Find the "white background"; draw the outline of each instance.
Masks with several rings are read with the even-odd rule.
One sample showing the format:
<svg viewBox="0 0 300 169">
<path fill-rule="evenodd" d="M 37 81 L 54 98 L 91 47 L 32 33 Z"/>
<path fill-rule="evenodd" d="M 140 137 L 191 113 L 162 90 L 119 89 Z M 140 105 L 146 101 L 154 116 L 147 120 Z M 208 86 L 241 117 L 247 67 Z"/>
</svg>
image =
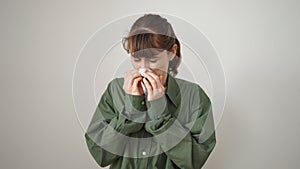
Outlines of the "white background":
<svg viewBox="0 0 300 169">
<path fill-rule="evenodd" d="M 0 128 L 1 133 L 0 150 L 0 169 L 80 169 L 84 168 L 93 169 L 99 168 L 87 149 L 81 127 L 77 119 L 72 100 L 72 79 L 73 71 L 79 51 L 86 41 L 96 30 L 115 19 L 131 14 L 145 12 L 153 12 L 171 14 L 184 19 L 203 31 L 215 47 L 223 64 L 227 83 L 227 98 L 225 110 L 217 132 L 217 145 L 204 167 L 206 169 L 291 169 L 299 167 L 300 133 L 299 113 L 300 87 L 299 65 L 300 61 L 300 18 L 300 3 L 295 0 L 268 0 L 260 1 L 256 0 L 204 1 L 114 1 L 32 1 L 1 0 L 0 5 L 0 19 L 1 23 L 0 32 L 0 75 L 1 79 L 0 98 L 1 103 Z"/>
</svg>

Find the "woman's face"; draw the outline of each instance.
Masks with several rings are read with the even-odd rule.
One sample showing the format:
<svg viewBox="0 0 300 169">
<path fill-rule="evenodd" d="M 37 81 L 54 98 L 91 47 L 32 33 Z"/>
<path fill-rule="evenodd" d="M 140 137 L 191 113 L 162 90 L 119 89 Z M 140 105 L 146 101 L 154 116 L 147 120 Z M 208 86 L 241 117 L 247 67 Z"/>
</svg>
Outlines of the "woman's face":
<svg viewBox="0 0 300 169">
<path fill-rule="evenodd" d="M 150 49 L 145 49 L 131 53 L 131 63 L 136 70 L 140 69 L 141 68 L 148 68 L 152 70 L 155 74 L 160 75 L 166 76 L 168 71 L 169 61 L 173 59 L 176 53 L 177 47 L 177 46 L 175 43 L 172 48 L 172 52 L 165 50 L 156 50 L 152 48 Z"/>
<path fill-rule="evenodd" d="M 151 54 L 151 49 L 143 49 L 145 50 L 134 52 L 136 53 L 131 53 L 131 62 L 134 68 L 137 70 L 141 68 L 148 68 L 152 70 L 155 74 L 164 76 L 167 74 L 169 62 L 172 57 L 172 54 L 174 53 L 164 50 L 160 52 L 156 52 Z M 147 57 L 146 55 L 147 52 Z"/>
</svg>

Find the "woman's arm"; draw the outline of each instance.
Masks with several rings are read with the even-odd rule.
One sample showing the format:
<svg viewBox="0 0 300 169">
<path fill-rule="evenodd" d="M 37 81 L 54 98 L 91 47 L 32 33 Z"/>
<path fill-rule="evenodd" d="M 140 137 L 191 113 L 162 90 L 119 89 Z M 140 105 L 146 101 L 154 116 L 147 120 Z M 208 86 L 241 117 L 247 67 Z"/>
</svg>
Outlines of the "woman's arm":
<svg viewBox="0 0 300 169">
<path fill-rule="evenodd" d="M 115 160 L 119 158 L 124 152 L 127 142 L 127 136 L 133 133 L 135 133 L 142 129 L 144 123 L 138 123 L 127 119 L 125 115 L 129 116 L 133 114 L 135 115 L 140 114 L 139 118 L 143 118 L 143 111 L 146 110 L 146 105 L 139 104 L 145 97 L 127 94 L 125 93 L 124 107 L 121 112 L 117 112 L 112 97 L 112 86 L 115 86 L 116 80 L 113 80 L 108 86 L 101 98 L 99 103 L 95 111 L 85 135 L 86 142 L 90 152 L 98 164 L 102 167 L 109 165 Z"/>
<path fill-rule="evenodd" d="M 146 123 L 145 127 L 147 131 L 153 135 L 164 151 L 167 156 L 180 168 L 193 169 L 200 169 L 204 164 L 208 158 L 214 147 L 216 143 L 214 128 L 213 116 L 212 114 L 211 103 L 209 99 L 202 89 L 198 86 L 197 92 L 195 92 L 195 95 L 190 98 L 188 103 L 191 105 L 191 112 L 179 112 L 182 113 L 187 113 L 194 117 L 188 123 L 183 124 L 178 121 L 176 117 L 171 116 L 172 112 L 168 112 L 166 108 L 164 112 L 160 113 L 160 118 L 154 118 L 150 121 Z M 156 113 L 162 110 L 155 110 L 155 108 L 160 106 L 151 106 L 154 108 L 148 113 L 153 114 L 158 114 Z M 187 103 L 186 101 L 182 100 L 182 103 Z M 157 115 L 152 117 L 158 117 Z M 158 104 L 158 102 L 153 104 Z"/>
</svg>

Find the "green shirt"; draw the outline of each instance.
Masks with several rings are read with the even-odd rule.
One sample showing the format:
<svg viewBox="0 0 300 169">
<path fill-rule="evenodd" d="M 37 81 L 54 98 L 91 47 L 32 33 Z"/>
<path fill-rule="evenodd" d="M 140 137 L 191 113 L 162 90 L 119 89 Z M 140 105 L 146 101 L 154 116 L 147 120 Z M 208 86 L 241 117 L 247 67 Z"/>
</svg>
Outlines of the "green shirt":
<svg viewBox="0 0 300 169">
<path fill-rule="evenodd" d="M 168 75 L 167 80 L 167 88 L 164 96 L 156 100 L 150 101 L 145 100 L 144 96 L 131 95 L 124 92 L 123 88 L 124 78 L 115 78 L 108 84 L 107 88 L 101 98 L 85 134 L 87 145 L 91 154 L 97 163 L 103 167 L 110 165 L 110 169 L 200 169 L 204 164 L 215 146 L 216 142 L 213 117 L 210 99 L 199 85 L 191 82 Z"/>
</svg>

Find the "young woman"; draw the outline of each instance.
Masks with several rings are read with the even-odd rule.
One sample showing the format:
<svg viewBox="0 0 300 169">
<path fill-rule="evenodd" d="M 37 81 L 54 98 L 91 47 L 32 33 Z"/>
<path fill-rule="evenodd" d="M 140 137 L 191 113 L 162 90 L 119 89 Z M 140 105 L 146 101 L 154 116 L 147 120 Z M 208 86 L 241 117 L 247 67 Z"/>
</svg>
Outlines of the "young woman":
<svg viewBox="0 0 300 169">
<path fill-rule="evenodd" d="M 115 169 L 199 169 L 203 166 L 216 144 L 213 119 L 210 99 L 199 85 L 182 79 L 176 78 L 177 70 L 182 58 L 180 50 L 180 43 L 176 37 L 172 27 L 166 19 L 158 15 L 150 14 L 146 14 L 134 22 L 128 36 L 122 40 L 124 48 L 130 55 L 133 70 L 126 72 L 123 78 L 115 78 L 108 84 L 107 88 L 101 98 L 85 135 L 86 141 L 90 152 L 98 164 L 103 167 L 110 165 L 110 168 Z"/>
</svg>

